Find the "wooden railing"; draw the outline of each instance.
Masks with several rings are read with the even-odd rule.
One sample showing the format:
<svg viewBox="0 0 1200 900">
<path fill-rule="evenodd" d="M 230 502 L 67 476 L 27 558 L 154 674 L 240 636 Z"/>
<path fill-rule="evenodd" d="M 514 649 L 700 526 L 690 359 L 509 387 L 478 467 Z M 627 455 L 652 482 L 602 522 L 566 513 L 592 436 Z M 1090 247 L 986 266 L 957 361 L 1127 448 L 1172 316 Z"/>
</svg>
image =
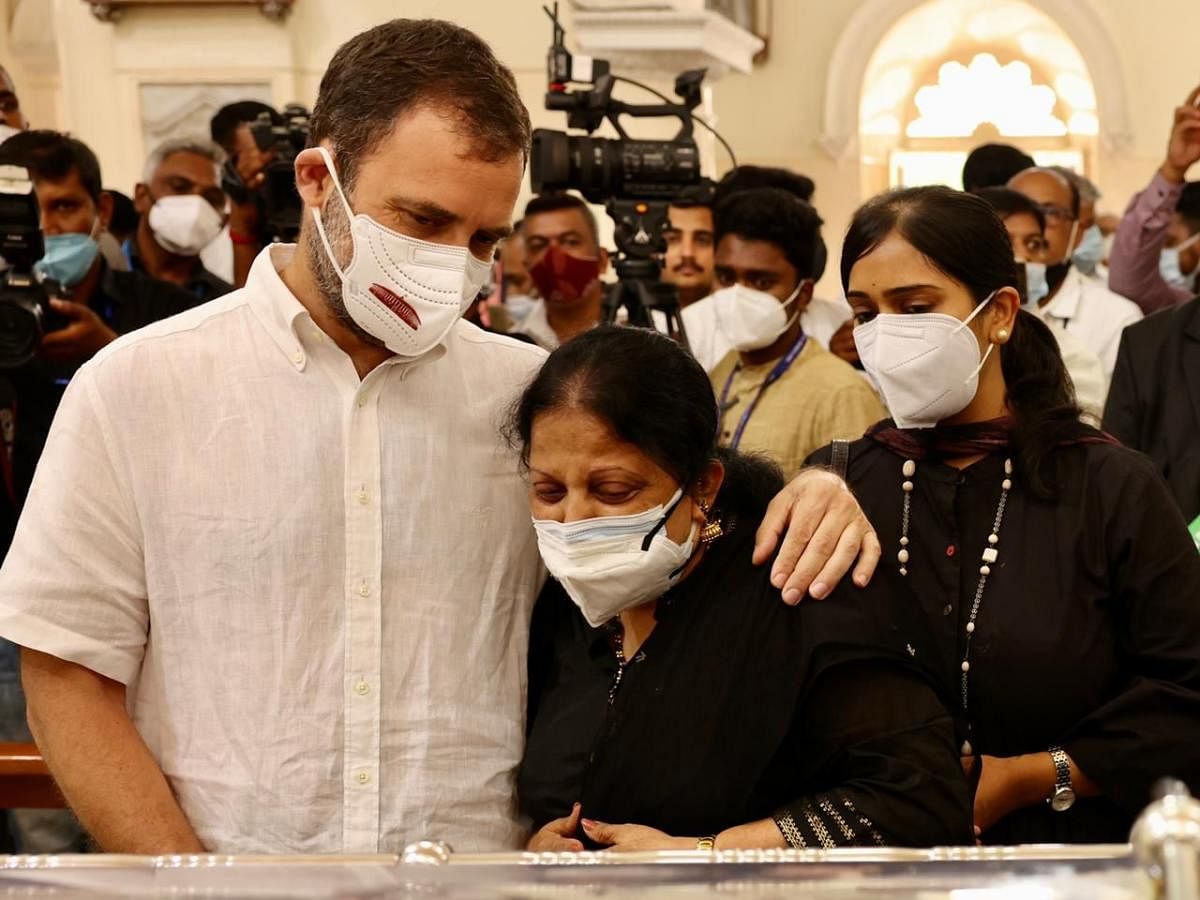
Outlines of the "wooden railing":
<svg viewBox="0 0 1200 900">
<path fill-rule="evenodd" d="M 31 743 L 0 743 L 0 809 L 43 808 L 64 808 L 65 803 L 37 747 Z"/>
</svg>

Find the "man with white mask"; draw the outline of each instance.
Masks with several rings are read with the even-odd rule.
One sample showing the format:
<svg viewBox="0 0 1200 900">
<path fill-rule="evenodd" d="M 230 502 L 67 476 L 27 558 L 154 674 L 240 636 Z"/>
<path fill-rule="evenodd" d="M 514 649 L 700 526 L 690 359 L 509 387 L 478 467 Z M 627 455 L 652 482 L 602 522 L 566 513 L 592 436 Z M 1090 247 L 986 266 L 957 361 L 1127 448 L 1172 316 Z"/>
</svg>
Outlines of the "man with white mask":
<svg viewBox="0 0 1200 900">
<path fill-rule="evenodd" d="M 1057 334 L 1069 332 L 1100 358 L 1106 380 L 1111 380 L 1123 328 L 1143 318 L 1135 303 L 1114 293 L 1100 280 L 1083 275 L 1073 263 L 1072 256 L 1083 237 L 1080 225 L 1080 195 L 1074 184 L 1057 171 L 1035 167 L 1024 171 L 1013 177 L 1008 186 L 1033 200 L 1045 216 L 1046 263 L 1047 295 L 1032 309 Z"/>
<path fill-rule="evenodd" d="M 810 454 L 834 440 L 855 440 L 886 414 L 875 393 L 848 363 L 828 352 L 804 330 L 803 313 L 811 301 L 814 278 L 814 248 L 819 236 L 820 219 L 810 206 L 787 191 L 776 188 L 755 188 L 730 195 L 717 206 L 715 221 L 716 252 L 714 270 L 718 291 L 711 297 L 718 329 L 734 348 L 710 373 L 721 411 L 721 446 L 764 453 L 778 463 L 788 477 L 798 472 Z"/>
<path fill-rule="evenodd" d="M 259 256 L 244 288 L 115 343 L 76 376 L 65 398 L 0 581 L 0 634 L 21 644 L 32 730 L 65 796 L 101 847 L 113 852 L 394 853 L 415 839 L 438 838 L 463 851 L 517 847 L 526 838 L 515 809 L 514 780 L 524 741 L 526 651 L 531 607 L 544 576 L 516 458 L 499 436 L 497 419 L 545 357 L 539 349 L 481 331 L 460 317 L 486 280 L 496 244 L 509 235 L 532 132 L 513 77 L 478 36 L 445 21 L 392 20 L 354 37 L 336 52 L 322 81 L 311 121 L 312 146 L 298 154 L 294 170 L 305 211 L 299 246 L 273 245 Z M 795 482 L 769 511 L 756 557 L 762 563 L 793 520 L 772 572 L 785 600 L 824 596 L 853 565 L 855 583 L 865 583 L 879 557 L 879 544 L 841 480 L 817 471 Z"/>
<path fill-rule="evenodd" d="M 220 185 L 220 168 L 224 152 L 208 140 L 197 138 L 167 140 L 152 152 L 144 168 L 143 179 L 135 188 L 134 203 L 140 218 L 138 231 L 124 247 L 132 269 L 146 272 L 154 277 L 183 287 L 201 301 L 211 300 L 233 290 L 232 285 L 207 270 L 199 255 L 223 230 L 227 197 Z"/>
</svg>

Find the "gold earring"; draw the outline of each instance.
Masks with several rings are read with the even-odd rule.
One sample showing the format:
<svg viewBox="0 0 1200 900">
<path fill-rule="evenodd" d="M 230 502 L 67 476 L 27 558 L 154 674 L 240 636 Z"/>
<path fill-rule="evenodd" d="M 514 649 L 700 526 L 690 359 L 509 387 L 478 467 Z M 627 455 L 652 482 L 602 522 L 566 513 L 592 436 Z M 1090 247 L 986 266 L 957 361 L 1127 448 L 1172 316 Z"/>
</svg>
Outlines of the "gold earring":
<svg viewBox="0 0 1200 900">
<path fill-rule="evenodd" d="M 997 333 L 997 339 L 999 343 L 1003 343 L 1007 341 L 1009 337 L 1009 333 L 1007 329 L 1000 329 Z"/>
<path fill-rule="evenodd" d="M 707 545 L 711 544 L 721 537 L 724 533 L 722 525 L 719 520 L 713 520 L 705 524 L 700 533 L 699 539 L 702 544 Z M 711 509 L 711 505 L 702 499 L 698 504 L 702 512 L 707 517 Z"/>
</svg>

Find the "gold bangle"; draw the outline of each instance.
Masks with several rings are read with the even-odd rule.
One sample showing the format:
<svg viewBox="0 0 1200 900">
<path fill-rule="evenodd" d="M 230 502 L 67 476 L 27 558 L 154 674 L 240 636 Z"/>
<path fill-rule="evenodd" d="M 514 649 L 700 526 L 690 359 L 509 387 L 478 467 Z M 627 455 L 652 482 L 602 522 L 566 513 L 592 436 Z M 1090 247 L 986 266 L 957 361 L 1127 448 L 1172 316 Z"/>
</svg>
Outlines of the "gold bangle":
<svg viewBox="0 0 1200 900">
<path fill-rule="evenodd" d="M 715 836 L 709 836 L 705 837 L 702 837 L 697 840 L 696 849 L 704 851 L 711 851 L 715 850 Z"/>
</svg>

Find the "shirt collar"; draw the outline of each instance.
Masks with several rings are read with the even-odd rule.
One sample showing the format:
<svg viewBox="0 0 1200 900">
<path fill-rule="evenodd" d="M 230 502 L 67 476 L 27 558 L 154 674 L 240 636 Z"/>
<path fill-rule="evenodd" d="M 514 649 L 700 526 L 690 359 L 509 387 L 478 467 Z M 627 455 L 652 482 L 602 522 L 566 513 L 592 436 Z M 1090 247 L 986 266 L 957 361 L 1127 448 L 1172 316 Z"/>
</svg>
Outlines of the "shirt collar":
<svg viewBox="0 0 1200 900">
<path fill-rule="evenodd" d="M 254 261 L 246 282 L 250 308 L 281 352 L 298 371 L 304 371 L 308 357 L 301 338 L 301 327 L 306 321 L 317 327 L 307 310 L 286 285 L 279 273 L 289 263 L 297 250 L 297 245 L 276 243 L 264 248 Z M 409 367 L 439 359 L 447 353 L 446 340 L 422 357 L 411 359 L 393 356 L 382 364 Z"/>
<path fill-rule="evenodd" d="M 1043 310 L 1045 316 L 1068 321 L 1074 318 L 1077 314 L 1083 289 L 1083 277 L 1073 264 L 1068 271 L 1056 295 Z"/>
</svg>

